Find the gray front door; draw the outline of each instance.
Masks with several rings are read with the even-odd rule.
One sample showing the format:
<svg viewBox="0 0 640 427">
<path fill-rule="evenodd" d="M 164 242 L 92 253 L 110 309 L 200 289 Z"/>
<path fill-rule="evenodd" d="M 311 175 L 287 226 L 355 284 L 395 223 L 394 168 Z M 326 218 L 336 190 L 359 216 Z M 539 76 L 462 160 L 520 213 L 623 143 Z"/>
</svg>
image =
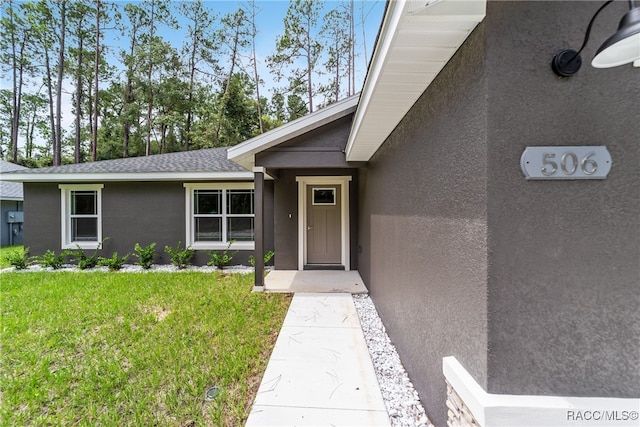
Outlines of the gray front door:
<svg viewBox="0 0 640 427">
<path fill-rule="evenodd" d="M 341 250 L 341 197 L 339 185 L 308 185 L 307 190 L 307 264 L 341 264 L 342 257 Z"/>
</svg>

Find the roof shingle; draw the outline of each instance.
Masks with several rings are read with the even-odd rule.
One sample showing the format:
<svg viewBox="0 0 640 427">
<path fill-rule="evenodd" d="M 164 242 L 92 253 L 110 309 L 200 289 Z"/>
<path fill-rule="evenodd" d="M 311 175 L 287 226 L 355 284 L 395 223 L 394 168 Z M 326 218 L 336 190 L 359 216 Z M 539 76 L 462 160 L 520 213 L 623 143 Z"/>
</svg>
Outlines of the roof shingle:
<svg viewBox="0 0 640 427">
<path fill-rule="evenodd" d="M 14 200 L 23 201 L 23 185 L 19 183 L 7 182 L 0 180 L 0 200 Z M 0 160 L 0 174 L 4 174 L 8 172 L 17 171 L 25 171 L 28 169 L 16 164 Z"/>
<path fill-rule="evenodd" d="M 227 148 L 223 147 L 154 155 L 101 161 L 23 170 L 19 173 L 32 174 L 54 174 L 87 173 L 105 174 L 116 173 L 141 173 L 164 172 L 242 172 L 247 170 L 227 158 Z"/>
</svg>

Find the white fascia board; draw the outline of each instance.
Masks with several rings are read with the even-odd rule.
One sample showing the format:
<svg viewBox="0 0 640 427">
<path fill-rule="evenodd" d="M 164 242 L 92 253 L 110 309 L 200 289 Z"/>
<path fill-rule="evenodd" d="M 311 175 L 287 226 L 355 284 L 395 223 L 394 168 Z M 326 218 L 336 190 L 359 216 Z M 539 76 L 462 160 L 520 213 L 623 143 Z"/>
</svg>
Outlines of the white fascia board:
<svg viewBox="0 0 640 427">
<path fill-rule="evenodd" d="M 255 137 L 235 146 L 231 147 L 227 150 L 227 158 L 250 170 L 253 170 L 255 154 L 317 128 L 349 114 L 357 107 L 360 95 L 357 94 L 335 103 L 302 117 L 282 125 L 261 135 Z"/>
<path fill-rule="evenodd" d="M 382 72 L 384 64 L 389 53 L 393 40 L 397 33 L 397 28 L 404 10 L 405 3 L 398 1 L 390 1 L 383 21 L 379 39 L 374 52 L 361 94 L 360 102 L 356 111 L 350 134 L 347 143 L 345 151 L 347 161 L 352 160 L 351 155 L 356 135 L 357 135 L 362 124 L 363 119 L 368 109 L 378 81 Z"/>
<path fill-rule="evenodd" d="M 254 174 L 257 173 L 261 173 L 264 175 L 264 179 L 267 180 L 274 180 L 275 178 L 268 173 L 266 168 L 264 167 L 253 167 L 253 170 Z"/>
<path fill-rule="evenodd" d="M 248 171 L 235 171 L 233 172 L 159 172 L 135 173 L 43 173 L 13 174 L 9 177 L 5 175 L 3 179 L 7 181 L 22 182 L 85 182 L 90 181 L 97 182 L 120 181 L 186 181 L 194 180 L 199 181 L 205 180 L 210 181 L 235 180 L 253 180 L 254 174 Z"/>
<path fill-rule="evenodd" d="M 377 103 L 373 99 L 383 78 L 387 74 L 386 65 L 392 50 L 398 42 L 398 34 L 407 24 L 416 29 L 416 20 L 410 21 L 411 17 L 417 18 L 424 24 L 426 32 L 430 22 L 446 23 L 451 22 L 471 22 L 475 24 L 468 30 L 467 37 L 476 25 L 483 20 L 486 14 L 486 0 L 449 0 L 425 1 L 422 7 L 416 7 L 421 1 L 389 1 L 389 6 L 383 20 L 382 26 L 362 92 L 361 99 L 355 114 L 345 151 L 347 161 L 368 161 L 382 144 L 389 134 L 397 125 L 398 121 L 393 121 L 393 126 L 389 126 L 389 132 L 385 131 L 377 135 L 374 140 L 363 141 L 361 136 L 363 123 L 368 115 L 371 103 Z M 404 107 L 400 108 L 403 117 L 411 106 L 434 80 L 429 78 L 416 92 L 404 95 Z M 437 75 L 459 48 L 466 38 L 459 45 L 450 47 L 450 53 L 447 60 L 435 61 L 441 64 L 435 74 Z"/>
<path fill-rule="evenodd" d="M 0 198 L 1 201 L 14 201 L 23 202 L 25 198 L 21 197 L 13 197 L 1 195 Z"/>
</svg>

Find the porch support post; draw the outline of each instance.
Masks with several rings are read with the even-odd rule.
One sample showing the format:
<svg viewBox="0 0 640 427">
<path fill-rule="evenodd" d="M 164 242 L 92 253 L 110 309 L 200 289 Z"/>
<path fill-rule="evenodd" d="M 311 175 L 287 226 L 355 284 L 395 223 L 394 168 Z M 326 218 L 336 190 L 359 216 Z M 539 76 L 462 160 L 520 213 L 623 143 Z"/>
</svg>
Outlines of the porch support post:
<svg viewBox="0 0 640 427">
<path fill-rule="evenodd" d="M 255 215 L 254 221 L 255 235 L 255 248 L 254 252 L 255 266 L 255 279 L 253 291 L 260 292 L 264 291 L 264 205 L 264 173 L 262 168 L 256 168 L 254 171 L 254 201 L 255 207 L 254 211 Z"/>
</svg>

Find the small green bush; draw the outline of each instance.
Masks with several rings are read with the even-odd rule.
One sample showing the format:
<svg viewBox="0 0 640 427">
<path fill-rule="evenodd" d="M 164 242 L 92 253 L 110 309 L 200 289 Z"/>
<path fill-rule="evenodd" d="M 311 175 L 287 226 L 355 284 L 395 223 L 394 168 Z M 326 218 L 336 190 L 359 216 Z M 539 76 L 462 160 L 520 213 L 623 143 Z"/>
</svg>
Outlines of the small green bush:
<svg viewBox="0 0 640 427">
<path fill-rule="evenodd" d="M 99 262 L 98 251 L 102 248 L 105 241 L 110 238 L 106 237 L 99 243 L 97 247 L 94 251 L 92 255 L 87 255 L 83 249 L 77 244 L 77 249 L 71 250 L 69 251 L 72 257 L 72 260 L 77 263 L 77 267 L 82 270 L 93 268 L 97 266 Z"/>
<path fill-rule="evenodd" d="M 78 246 L 76 249 L 70 251 L 74 261 L 77 263 L 77 267 L 82 270 L 87 269 L 94 268 L 98 263 L 97 248 L 93 255 L 89 255 L 89 256 L 85 253 L 83 249 Z"/>
<path fill-rule="evenodd" d="M 17 248 L 19 249 L 9 250 L 5 256 L 6 261 L 17 270 L 26 269 L 29 263 L 28 253 L 30 248 Z"/>
<path fill-rule="evenodd" d="M 35 261 L 41 264 L 41 266 L 45 268 L 50 267 L 55 270 L 60 269 L 64 264 L 65 258 L 70 254 L 70 250 L 64 250 L 58 255 L 52 250 L 47 250 L 43 255 L 32 257 Z"/>
<path fill-rule="evenodd" d="M 191 264 L 191 260 L 196 251 L 189 247 L 182 249 L 180 248 L 181 244 L 180 240 L 175 248 L 169 246 L 165 246 L 165 252 L 170 255 L 172 264 L 180 269 L 184 269 Z"/>
<path fill-rule="evenodd" d="M 150 269 L 153 263 L 154 259 L 156 255 L 155 250 L 156 243 L 154 242 L 149 245 L 145 247 L 141 247 L 137 242 L 134 249 L 135 254 L 138 258 L 138 262 L 135 263 L 140 266 L 144 269 Z"/>
<path fill-rule="evenodd" d="M 108 267 L 108 269 L 112 271 L 116 271 L 120 270 L 130 255 L 131 254 L 126 254 L 120 258 L 117 251 L 112 254 L 111 258 L 99 257 L 99 265 Z"/>
<path fill-rule="evenodd" d="M 211 258 L 207 265 L 211 266 L 215 266 L 221 270 L 225 267 L 229 265 L 234 256 L 238 251 L 236 251 L 231 254 L 229 252 L 230 247 L 235 241 L 231 241 L 223 252 L 217 251 L 210 251 Z"/>
<path fill-rule="evenodd" d="M 265 253 L 263 258 L 264 260 L 264 264 L 266 265 L 273 257 L 275 253 L 274 251 L 269 251 Z M 255 259 L 254 255 L 251 255 L 249 258 L 249 262 L 251 266 L 255 268 Z"/>
</svg>

